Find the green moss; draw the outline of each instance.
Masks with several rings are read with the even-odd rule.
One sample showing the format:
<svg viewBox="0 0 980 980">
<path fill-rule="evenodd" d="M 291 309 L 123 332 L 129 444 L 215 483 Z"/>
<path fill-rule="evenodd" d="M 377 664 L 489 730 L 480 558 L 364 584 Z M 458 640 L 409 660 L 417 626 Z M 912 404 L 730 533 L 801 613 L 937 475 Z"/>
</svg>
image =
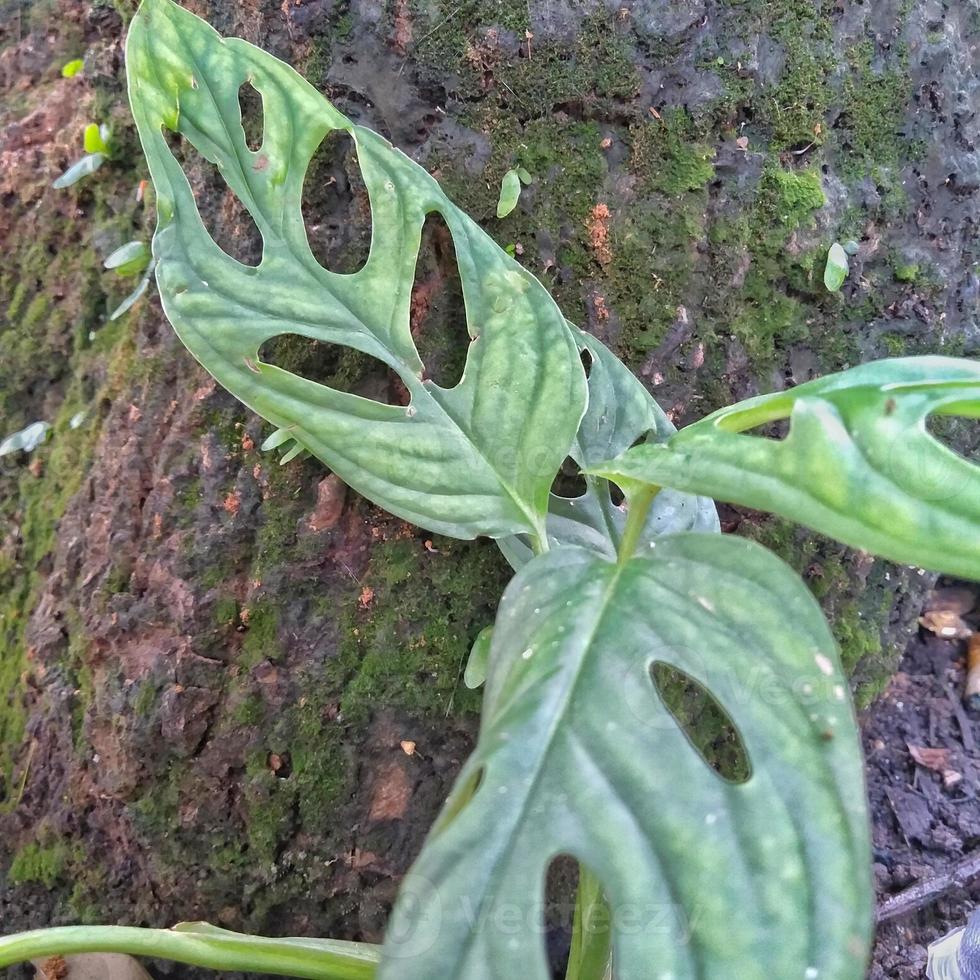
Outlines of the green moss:
<svg viewBox="0 0 980 980">
<path fill-rule="evenodd" d="M 845 77 L 842 92 L 841 144 L 844 151 L 841 162 L 844 173 L 857 178 L 873 167 L 879 184 L 891 184 L 897 182 L 896 168 L 909 156 L 910 145 L 902 134 L 902 122 L 912 94 L 912 85 L 903 54 L 891 58 L 891 64 L 880 66 L 875 64 L 877 52 L 873 41 L 867 40 L 849 49 L 847 56 L 850 70 Z"/>
<path fill-rule="evenodd" d="M 663 111 L 660 120 L 650 120 L 631 127 L 630 132 L 632 148 L 631 170 L 638 175 L 645 188 L 674 196 L 703 188 L 714 177 L 713 149 L 697 139 L 694 121 L 684 108 L 674 108 Z"/>
<path fill-rule="evenodd" d="M 135 715 L 139 718 L 148 718 L 153 714 L 154 708 L 157 702 L 157 687 L 152 681 L 148 680 L 140 682 L 138 692 L 133 704 L 133 708 Z"/>
<path fill-rule="evenodd" d="M 786 41 L 786 62 L 778 84 L 762 91 L 760 98 L 760 116 L 771 132 L 771 146 L 776 151 L 823 143 L 826 129 L 825 117 L 834 95 L 828 81 L 834 60 L 823 52 L 817 53 L 812 42 L 804 36 L 789 36 Z"/>
<path fill-rule="evenodd" d="M 480 700 L 479 693 L 470 691 L 460 682 L 465 661 L 477 633 L 492 621 L 493 610 L 509 572 L 496 550 L 488 546 L 438 539 L 434 555 L 423 549 L 417 538 L 407 538 L 387 542 L 375 550 L 364 584 L 373 591 L 369 606 L 349 616 L 345 626 L 339 662 L 333 665 L 333 672 L 344 678 L 341 711 L 346 722 L 362 722 L 380 706 L 395 706 L 417 716 L 444 716 L 448 712 L 477 712 Z"/>
<path fill-rule="evenodd" d="M 53 888 L 62 878 L 72 858 L 72 850 L 62 841 L 44 845 L 36 842 L 30 843 L 19 849 L 15 854 L 8 872 L 8 878 L 13 884 L 32 883 L 42 884 L 47 889 Z"/>
<path fill-rule="evenodd" d="M 759 204 L 761 209 L 760 220 L 770 220 L 770 236 L 773 232 L 771 226 L 778 225 L 787 230 L 793 230 L 812 217 L 812 212 L 824 206 L 826 202 L 819 173 L 813 170 L 788 170 L 776 165 L 769 165 L 764 172 L 761 184 Z"/>
<path fill-rule="evenodd" d="M 242 666 L 251 667 L 267 659 L 274 662 L 282 658 L 283 652 L 279 637 L 279 610 L 272 602 L 260 600 L 249 607 L 240 660 Z"/>
<path fill-rule="evenodd" d="M 920 275 L 920 265 L 912 263 L 899 263 L 894 266 L 893 271 L 894 277 L 898 282 L 915 283 L 918 279 Z"/>
</svg>

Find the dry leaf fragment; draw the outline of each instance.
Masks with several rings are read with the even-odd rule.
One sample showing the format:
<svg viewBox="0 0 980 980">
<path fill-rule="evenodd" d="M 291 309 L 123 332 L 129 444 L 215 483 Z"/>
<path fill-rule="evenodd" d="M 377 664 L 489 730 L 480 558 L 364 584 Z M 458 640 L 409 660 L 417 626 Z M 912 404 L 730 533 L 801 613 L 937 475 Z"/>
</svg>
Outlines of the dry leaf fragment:
<svg viewBox="0 0 980 980">
<path fill-rule="evenodd" d="M 744 151 L 747 150 L 749 143 L 748 137 L 744 136 L 740 136 L 735 140 L 736 145 L 739 149 Z"/>
<path fill-rule="evenodd" d="M 405 754 L 412 757 L 416 751 L 416 742 L 409 740 L 401 740 L 400 745 Z"/>
<path fill-rule="evenodd" d="M 946 609 L 926 611 L 919 619 L 919 624 L 936 635 L 944 639 L 967 639 L 972 635 L 973 631 L 969 625 L 964 622 L 956 612 Z"/>
<path fill-rule="evenodd" d="M 962 780 L 963 776 L 950 765 L 950 750 L 946 748 L 918 746 L 908 744 L 910 755 L 917 764 L 941 774 L 945 786 L 950 789 Z"/>
</svg>

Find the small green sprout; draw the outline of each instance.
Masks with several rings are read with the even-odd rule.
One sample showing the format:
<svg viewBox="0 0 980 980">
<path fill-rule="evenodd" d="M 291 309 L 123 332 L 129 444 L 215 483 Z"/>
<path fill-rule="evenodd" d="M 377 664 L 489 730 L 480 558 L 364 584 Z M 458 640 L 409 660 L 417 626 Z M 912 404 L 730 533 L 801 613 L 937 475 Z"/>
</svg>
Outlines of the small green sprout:
<svg viewBox="0 0 980 980">
<path fill-rule="evenodd" d="M 155 265 L 149 247 L 141 241 L 135 240 L 127 243 L 114 251 L 104 262 L 104 267 L 108 270 L 113 270 L 121 276 L 130 276 L 145 272 L 140 282 L 136 287 L 110 315 L 110 322 L 119 319 L 139 301 L 148 289 Z"/>
<path fill-rule="evenodd" d="M 87 125 L 84 132 L 83 141 L 85 155 L 69 167 L 67 171 L 51 185 L 56 189 L 63 189 L 69 187 L 98 170 L 111 155 L 111 131 L 107 125 L 92 124 Z"/>
<path fill-rule="evenodd" d="M 80 59 L 74 59 L 65 64 L 61 70 L 62 77 L 67 78 L 72 78 L 81 73 L 84 67 L 84 60 L 79 58 Z"/>
<path fill-rule="evenodd" d="M 839 291 L 847 277 L 849 270 L 848 253 L 840 243 L 835 242 L 830 248 L 824 274 L 824 283 L 829 292 Z"/>
<path fill-rule="evenodd" d="M 0 443 L 0 458 L 18 451 L 32 452 L 44 442 L 51 427 L 49 423 L 42 421 L 37 421 L 23 429 L 4 438 Z"/>
<path fill-rule="evenodd" d="M 507 171 L 502 180 L 497 209 L 497 218 L 503 218 L 510 214 L 516 207 L 520 197 L 522 184 L 528 184 L 532 182 L 532 177 L 524 167 L 518 167 Z"/>
</svg>

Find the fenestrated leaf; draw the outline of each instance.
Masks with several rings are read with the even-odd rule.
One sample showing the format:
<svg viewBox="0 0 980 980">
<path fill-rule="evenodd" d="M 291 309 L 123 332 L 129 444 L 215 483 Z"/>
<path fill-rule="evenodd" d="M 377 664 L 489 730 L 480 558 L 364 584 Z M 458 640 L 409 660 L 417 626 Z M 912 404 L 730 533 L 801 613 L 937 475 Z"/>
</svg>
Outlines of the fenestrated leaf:
<svg viewBox="0 0 980 980">
<path fill-rule="evenodd" d="M 435 180 L 377 134 L 352 124 L 289 67 L 242 40 L 221 38 L 202 21 L 167 0 L 146 0 L 131 27 L 127 51 L 130 99 L 158 196 L 157 277 L 165 312 L 192 353 L 232 393 L 328 465 L 348 484 L 395 514 L 435 531 L 461 537 L 528 532 L 542 534 L 550 484 L 570 445 L 586 405 L 586 387 L 574 337 L 547 291 L 445 197 Z M 314 152 L 332 129 L 351 134 L 373 212 L 372 246 L 366 265 L 354 275 L 340 275 L 321 268 L 310 251 L 301 211 L 304 178 Z M 461 383 L 448 391 L 423 378 L 423 366 L 410 333 L 409 308 L 423 222 L 428 213 L 439 212 L 452 232 L 472 339 Z M 409 406 L 389 405 L 335 390 L 258 361 L 262 343 L 285 332 L 349 346 L 378 359 L 395 371 L 410 396 Z M 241 265 L 217 247 L 203 226 L 189 184 L 161 129 L 178 131 L 215 165 L 253 218 L 263 238 L 263 258 L 257 269 Z M 259 150 L 249 150 L 241 122 L 238 88 L 247 81 L 262 95 L 265 127 Z"/>
<path fill-rule="evenodd" d="M 574 546 L 553 551 L 526 565 L 507 590 L 496 622 L 480 739 L 403 890 L 383 950 L 379 980 L 547 980 L 541 918 L 546 869 L 557 854 L 573 855 L 595 875 L 613 908 L 613 964 L 617 980 L 862 979 L 871 928 L 870 856 L 861 753 L 836 646 L 813 596 L 784 562 L 750 541 L 713 534 L 680 534 L 659 539 L 647 555 L 616 565 Z M 726 782 L 703 760 L 657 695 L 650 671 L 656 662 L 672 666 L 708 689 L 737 726 L 752 772 L 746 782 Z"/>
<path fill-rule="evenodd" d="M 569 454 L 582 470 L 622 453 L 641 438 L 661 443 L 677 431 L 655 400 L 629 369 L 597 339 L 576 329 L 581 350 L 590 361 L 588 406 Z M 586 493 L 574 499 L 551 494 L 546 526 L 549 542 L 554 546 L 572 544 L 586 547 L 610 559 L 616 557 L 626 521 L 627 509 L 613 501 L 608 480 L 585 474 Z M 660 493 L 652 506 L 637 547 L 642 552 L 656 536 L 688 530 L 719 530 L 717 513 L 713 501 L 670 490 Z M 534 556 L 530 543 L 523 535 L 500 539 L 497 544 L 513 568 L 518 569 Z"/>
<path fill-rule="evenodd" d="M 778 393 L 753 398 L 717 412 L 678 433 L 662 446 L 640 446 L 591 470 L 623 485 L 641 482 L 706 494 L 716 499 L 777 513 L 851 545 L 896 561 L 980 580 L 980 468 L 938 441 L 927 429 L 928 416 L 980 417 L 980 363 L 936 356 L 876 361 Z M 744 430 L 789 417 L 789 434 L 782 441 L 746 434 Z"/>
</svg>

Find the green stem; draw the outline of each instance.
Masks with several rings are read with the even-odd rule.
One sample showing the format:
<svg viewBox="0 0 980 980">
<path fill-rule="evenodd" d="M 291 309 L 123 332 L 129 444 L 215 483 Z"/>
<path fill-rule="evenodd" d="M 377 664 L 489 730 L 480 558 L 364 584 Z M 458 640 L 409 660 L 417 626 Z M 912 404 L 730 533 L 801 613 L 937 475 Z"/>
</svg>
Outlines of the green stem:
<svg viewBox="0 0 980 980">
<path fill-rule="evenodd" d="M 597 878 L 584 866 L 580 865 L 571 946 L 566 976 L 566 980 L 602 980 L 610 975 L 611 949 L 611 917 L 607 901 Z"/>
<path fill-rule="evenodd" d="M 158 958 L 223 971 L 238 971 L 322 980 L 372 980 L 379 957 L 378 949 L 369 945 L 321 940 L 285 939 L 280 940 L 242 935 L 201 924 L 185 925 L 171 930 L 108 926 L 84 926 L 41 929 L 0 938 L 0 968 L 51 956 L 103 952 Z"/>
<path fill-rule="evenodd" d="M 653 501 L 659 492 L 661 487 L 653 485 L 644 485 L 630 493 L 628 516 L 618 553 L 620 565 L 626 563 L 634 554 Z"/>
</svg>

